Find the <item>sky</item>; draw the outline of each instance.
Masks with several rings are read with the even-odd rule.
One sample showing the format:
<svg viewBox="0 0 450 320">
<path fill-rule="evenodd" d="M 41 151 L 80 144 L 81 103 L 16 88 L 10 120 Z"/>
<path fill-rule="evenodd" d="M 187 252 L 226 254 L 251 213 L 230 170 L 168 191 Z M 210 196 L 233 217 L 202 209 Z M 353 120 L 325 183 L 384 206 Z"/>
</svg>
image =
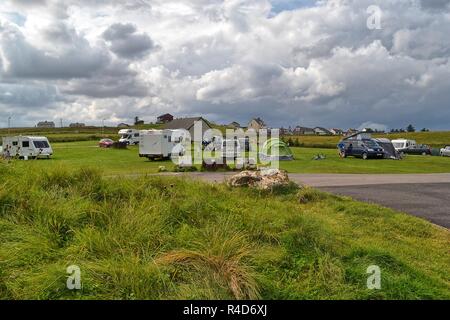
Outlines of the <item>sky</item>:
<svg viewBox="0 0 450 320">
<path fill-rule="evenodd" d="M 206 119 L 222 124 L 238 121 L 244 126 L 252 117 L 262 117 L 270 127 L 291 126 L 320 126 L 330 128 L 354 128 L 371 127 L 375 129 L 402 128 L 411 123 L 419 129 L 424 127 L 436 130 L 450 129 L 450 0 L 183 0 L 1 0 L 0 5 L 0 127 L 6 127 L 10 116 L 12 126 L 34 126 L 38 121 L 51 120 L 60 123 L 82 122 L 93 125 L 106 124 L 131 123 L 136 115 L 147 122 L 155 121 L 157 116 L 168 112 L 178 117 L 203 115 Z M 368 28 L 368 20 L 374 22 L 373 11 L 367 9 L 375 4 L 379 9 L 379 28 Z"/>
</svg>

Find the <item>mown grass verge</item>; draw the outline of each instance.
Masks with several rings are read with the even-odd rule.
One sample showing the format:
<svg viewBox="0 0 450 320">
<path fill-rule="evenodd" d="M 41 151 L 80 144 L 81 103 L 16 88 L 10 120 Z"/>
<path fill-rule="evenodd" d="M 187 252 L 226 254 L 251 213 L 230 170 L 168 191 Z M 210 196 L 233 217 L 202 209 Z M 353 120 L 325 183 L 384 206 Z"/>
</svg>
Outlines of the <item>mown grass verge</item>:
<svg viewBox="0 0 450 320">
<path fill-rule="evenodd" d="M 247 189 L 231 189 L 224 185 L 214 185 L 165 177 L 118 178 L 108 179 L 95 169 L 81 168 L 75 170 L 61 167 L 45 170 L 18 170 L 15 163 L 0 163 L 0 299 L 270 299 L 450 299 L 449 232 L 422 220 L 384 208 L 326 194 L 313 189 L 288 188 L 274 192 L 264 192 Z M 82 290 L 74 291 L 66 289 L 66 267 L 77 264 L 81 270 Z M 382 290 L 368 290 L 366 269 L 369 265 L 378 265 L 382 272 Z"/>
</svg>

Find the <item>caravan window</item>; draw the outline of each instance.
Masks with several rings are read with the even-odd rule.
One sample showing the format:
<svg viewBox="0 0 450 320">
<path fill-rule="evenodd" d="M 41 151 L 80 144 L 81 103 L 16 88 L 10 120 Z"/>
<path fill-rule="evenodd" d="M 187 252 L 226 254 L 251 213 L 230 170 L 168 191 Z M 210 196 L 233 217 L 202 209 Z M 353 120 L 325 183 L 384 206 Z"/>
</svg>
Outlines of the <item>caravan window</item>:
<svg viewBox="0 0 450 320">
<path fill-rule="evenodd" d="M 29 146 L 29 141 L 23 141 L 22 144 L 23 149 L 24 148 L 28 148 Z"/>
<path fill-rule="evenodd" d="M 49 145 L 47 141 L 33 141 L 34 146 L 37 148 L 43 149 L 45 148 L 49 148 Z"/>
<path fill-rule="evenodd" d="M 12 144 L 13 146 L 17 146 L 18 144 L 18 142 L 17 141 L 13 141 Z"/>
</svg>

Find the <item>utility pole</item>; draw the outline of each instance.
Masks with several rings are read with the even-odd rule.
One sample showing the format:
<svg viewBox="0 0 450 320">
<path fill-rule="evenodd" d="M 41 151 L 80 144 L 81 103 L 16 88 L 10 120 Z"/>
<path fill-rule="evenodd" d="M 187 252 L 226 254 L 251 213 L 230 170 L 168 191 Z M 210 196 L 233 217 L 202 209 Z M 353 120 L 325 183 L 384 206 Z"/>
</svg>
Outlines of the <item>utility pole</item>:
<svg viewBox="0 0 450 320">
<path fill-rule="evenodd" d="M 104 122 L 106 119 L 102 119 L 102 135 L 104 138 L 104 131 L 105 127 Z"/>
<path fill-rule="evenodd" d="M 11 122 L 11 116 L 9 116 L 8 119 L 8 136 L 10 134 Z"/>
<path fill-rule="evenodd" d="M 61 117 L 60 122 L 60 127 L 63 128 L 63 120 Z"/>
</svg>

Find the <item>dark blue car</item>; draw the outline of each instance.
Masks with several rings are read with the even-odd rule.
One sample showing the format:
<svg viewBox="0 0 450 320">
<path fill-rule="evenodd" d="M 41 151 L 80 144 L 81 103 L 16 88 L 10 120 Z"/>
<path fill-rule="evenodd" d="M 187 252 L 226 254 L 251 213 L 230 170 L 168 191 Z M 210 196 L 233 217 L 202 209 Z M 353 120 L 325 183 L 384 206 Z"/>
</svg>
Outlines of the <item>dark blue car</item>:
<svg viewBox="0 0 450 320">
<path fill-rule="evenodd" d="M 371 139 L 365 139 L 363 140 L 345 140 L 340 142 L 338 146 L 340 155 L 343 159 L 349 156 L 358 157 L 363 159 L 374 158 L 384 158 L 385 153 L 383 148 L 375 141 Z"/>
</svg>

